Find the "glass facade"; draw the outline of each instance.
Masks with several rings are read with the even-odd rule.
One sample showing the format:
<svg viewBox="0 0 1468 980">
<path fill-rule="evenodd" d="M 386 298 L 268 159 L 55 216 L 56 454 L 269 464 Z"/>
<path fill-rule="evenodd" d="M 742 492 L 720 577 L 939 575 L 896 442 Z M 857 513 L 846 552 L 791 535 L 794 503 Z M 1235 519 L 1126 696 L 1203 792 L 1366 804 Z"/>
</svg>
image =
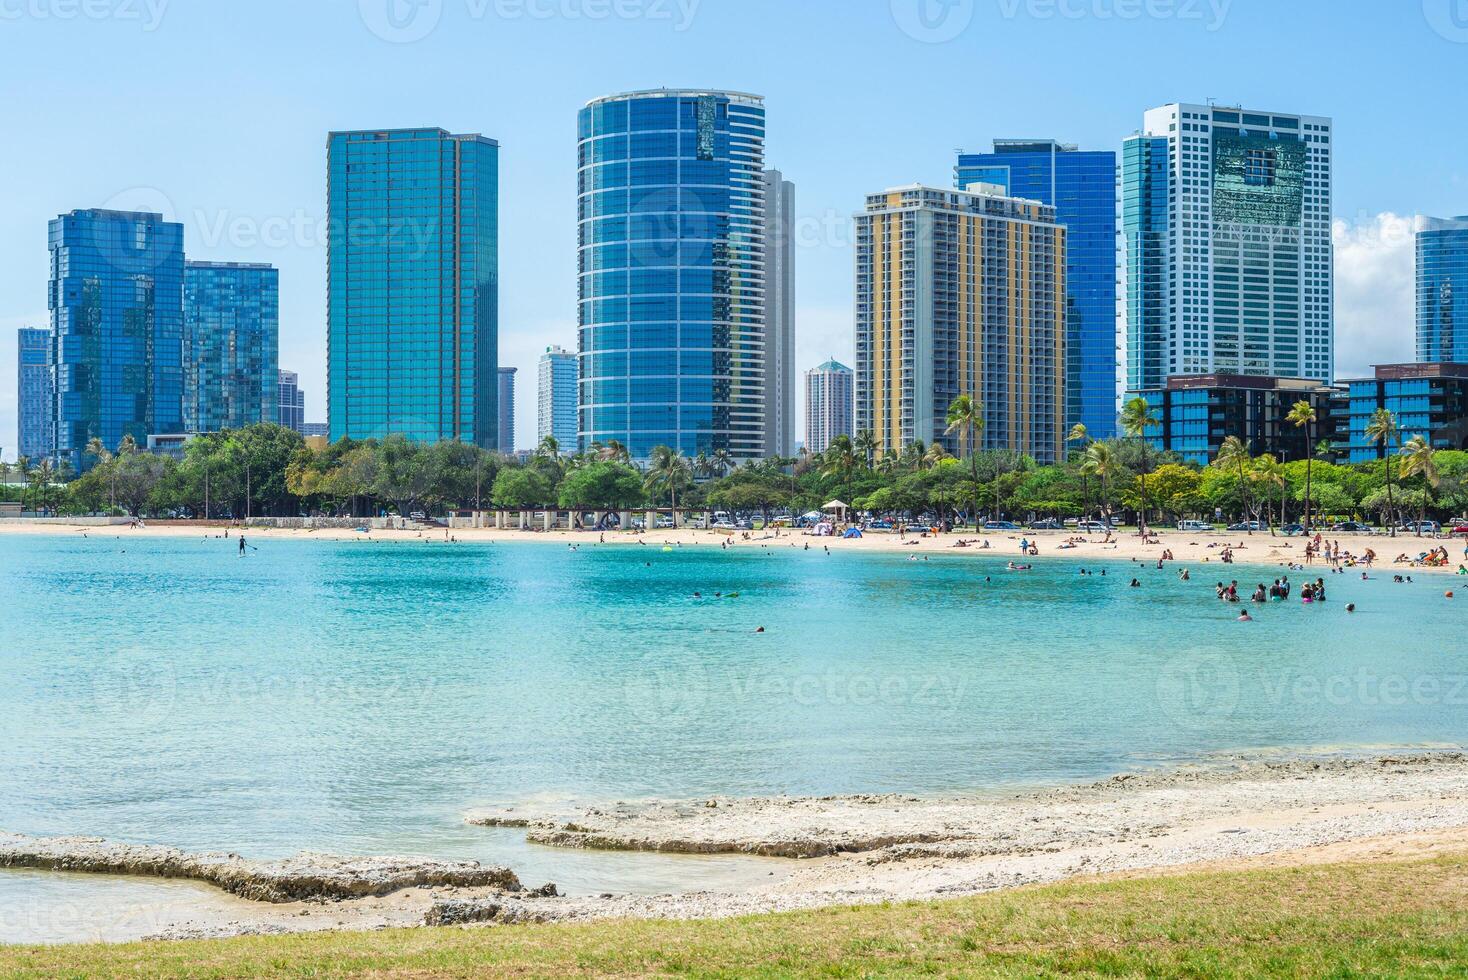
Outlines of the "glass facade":
<svg viewBox="0 0 1468 980">
<path fill-rule="evenodd" d="M 1417 233 L 1417 360 L 1427 362 L 1468 363 L 1468 216 L 1451 219 L 1428 219 Z"/>
<path fill-rule="evenodd" d="M 1127 384 L 1129 389 L 1155 388 L 1164 384 L 1168 373 L 1167 349 L 1171 306 L 1167 271 L 1170 181 L 1167 139 L 1137 136 L 1126 140 L 1123 151 L 1123 225 L 1125 252 L 1127 344 Z"/>
<path fill-rule="evenodd" d="M 590 103 L 579 114 L 579 268 L 580 444 L 620 441 L 635 459 L 646 459 L 659 444 L 690 455 L 725 450 L 741 460 L 761 457 L 764 450 L 765 293 L 764 160 L 765 111 L 760 97 L 724 92 L 658 90 L 610 97 Z"/>
<path fill-rule="evenodd" d="M 1401 432 L 1401 444 L 1421 435 L 1436 449 L 1457 450 L 1468 448 L 1468 366 L 1449 364 L 1414 364 L 1378 367 L 1376 378 L 1348 381 L 1348 413 L 1345 450 L 1349 463 L 1365 462 L 1381 458 L 1388 452 L 1396 453 L 1398 446 L 1384 448 L 1370 441 L 1365 434 L 1375 411 L 1383 408 L 1393 413 Z"/>
<path fill-rule="evenodd" d="M 498 143 L 478 135 L 452 135 L 441 129 L 333 132 L 328 140 L 328 415 L 331 438 L 378 438 L 397 433 L 419 441 L 456 439 L 498 449 Z"/>
<path fill-rule="evenodd" d="M 1000 185 L 1009 196 L 1036 200 L 1056 208 L 1058 222 L 1067 226 L 1067 424 L 1084 423 L 1093 438 L 1112 438 L 1117 430 L 1117 294 L 1116 243 L 1117 227 L 1116 154 L 1109 151 L 1083 151 L 1051 141 L 995 141 L 993 153 L 960 154 L 956 169 L 956 185 L 962 189 L 977 181 Z"/>
<path fill-rule="evenodd" d="M 1328 118 L 1179 103 L 1148 110 L 1142 132 L 1124 142 L 1122 182 L 1127 281 L 1128 388 L 1155 387 L 1173 376 L 1224 374 L 1307 379 L 1326 384 L 1334 379 L 1334 331 L 1332 207 L 1333 124 Z"/>
<path fill-rule="evenodd" d="M 277 270 L 268 264 L 187 262 L 184 279 L 183 384 L 183 424 L 189 433 L 216 432 L 266 422 L 277 423 L 279 390 L 278 351 L 279 310 Z"/>
<path fill-rule="evenodd" d="M 17 456 L 37 460 L 50 455 L 52 450 L 52 415 L 54 408 L 54 388 L 51 370 L 51 333 L 48 329 L 20 328 L 18 332 L 18 364 L 17 395 L 18 423 Z"/>
<path fill-rule="evenodd" d="M 1164 387 L 1133 392 L 1153 407 L 1162 425 L 1148 432 L 1148 440 L 1158 451 L 1170 451 L 1197 465 L 1205 466 L 1215 459 L 1226 438 L 1239 437 L 1254 456 L 1269 453 L 1282 462 L 1304 459 L 1314 444 L 1334 430 L 1337 390 L 1307 380 L 1248 376 L 1214 376 L 1175 377 Z M 1318 422 L 1307 430 L 1290 423 L 1288 415 L 1298 401 L 1308 401 L 1315 410 Z"/>
<path fill-rule="evenodd" d="M 576 354 L 558 347 L 550 347 L 541 357 L 538 368 L 538 397 L 537 442 L 549 435 L 555 438 L 562 452 L 573 453 L 578 451 L 578 394 L 579 368 Z"/>
<path fill-rule="evenodd" d="M 50 280 L 48 301 L 55 340 L 52 363 L 56 395 L 56 448 L 58 457 L 80 473 L 94 462 L 84 451 L 89 440 L 96 437 L 112 450 L 129 434 L 143 448 L 149 435 L 182 432 L 183 375 L 182 360 L 184 254 L 182 226 L 156 214 L 78 209 L 49 223 Z"/>
</svg>

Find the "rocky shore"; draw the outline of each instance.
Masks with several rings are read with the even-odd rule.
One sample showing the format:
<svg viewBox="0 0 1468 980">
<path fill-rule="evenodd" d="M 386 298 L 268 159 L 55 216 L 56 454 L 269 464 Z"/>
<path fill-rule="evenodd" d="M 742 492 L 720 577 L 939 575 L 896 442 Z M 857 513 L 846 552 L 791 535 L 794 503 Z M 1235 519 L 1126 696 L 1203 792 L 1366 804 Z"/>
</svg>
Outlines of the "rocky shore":
<svg viewBox="0 0 1468 980">
<path fill-rule="evenodd" d="M 0 866 L 196 878 L 256 901 L 239 914 L 168 924 L 152 935 L 171 938 L 413 925 L 446 926 L 499 925 L 623 918 L 714 918 L 829 906 L 954 897 L 1081 876 L 1158 873 L 1174 868 L 1288 864 L 1468 850 L 1468 757 L 1456 751 L 1369 757 L 1238 758 L 1171 770 L 1120 775 L 1094 784 L 1015 794 L 942 799 L 884 796 L 626 802 L 557 815 L 506 809 L 469 816 L 475 825 L 523 827 L 532 841 L 562 846 L 703 854 L 732 853 L 800 859 L 771 863 L 769 882 L 743 891 L 654 895 L 558 895 L 554 885 L 528 892 L 511 872 L 470 863 L 378 858 L 344 859 L 307 855 L 280 862 L 251 862 L 234 855 L 205 855 L 71 838 L 42 840 L 0 834 Z"/>
<path fill-rule="evenodd" d="M 204 882 L 251 901 L 280 904 L 307 901 L 340 901 L 388 895 L 405 889 L 440 886 L 486 888 L 517 892 L 525 890 L 514 873 L 504 868 L 485 867 L 476 862 L 451 862 L 399 857 L 344 858 L 306 853 L 278 861 L 252 861 L 235 854 L 187 852 L 169 847 L 118 843 L 90 837 L 39 838 L 0 832 L 0 867 L 192 880 Z"/>
</svg>

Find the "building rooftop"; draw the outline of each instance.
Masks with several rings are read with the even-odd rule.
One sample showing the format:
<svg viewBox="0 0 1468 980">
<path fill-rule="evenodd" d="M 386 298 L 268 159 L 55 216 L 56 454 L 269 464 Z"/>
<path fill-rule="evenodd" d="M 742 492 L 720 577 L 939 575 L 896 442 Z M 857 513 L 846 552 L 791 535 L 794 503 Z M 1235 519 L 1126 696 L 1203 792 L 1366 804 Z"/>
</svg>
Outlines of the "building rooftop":
<svg viewBox="0 0 1468 980">
<path fill-rule="evenodd" d="M 672 98 L 695 98 L 707 96 L 719 97 L 754 105 L 763 105 L 764 97 L 760 95 L 729 90 L 709 89 L 681 89 L 657 88 L 655 89 L 637 90 L 613 94 L 590 100 L 587 107 L 603 103 L 633 99 L 665 97 Z"/>
<path fill-rule="evenodd" d="M 1445 362 L 1423 362 L 1374 366 L 1374 378 L 1350 379 L 1355 382 L 1366 381 L 1387 381 L 1444 378 L 1468 380 L 1468 364 Z"/>
<path fill-rule="evenodd" d="M 854 373 L 853 369 L 837 361 L 833 358 L 817 366 L 811 371 L 818 372 Z"/>
<path fill-rule="evenodd" d="M 1331 387 L 1312 379 L 1259 375 L 1247 375 L 1224 372 L 1216 372 L 1211 374 L 1170 376 L 1165 384 L 1168 390 L 1188 390 L 1214 388 L 1237 388 L 1255 390 L 1274 390 L 1308 392 L 1324 390 Z"/>
</svg>

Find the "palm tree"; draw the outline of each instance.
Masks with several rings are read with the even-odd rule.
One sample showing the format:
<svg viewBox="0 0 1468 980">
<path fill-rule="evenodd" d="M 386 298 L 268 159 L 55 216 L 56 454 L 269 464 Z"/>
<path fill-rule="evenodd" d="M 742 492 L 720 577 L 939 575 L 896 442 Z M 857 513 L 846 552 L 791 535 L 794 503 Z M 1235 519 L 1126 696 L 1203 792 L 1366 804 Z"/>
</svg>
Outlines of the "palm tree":
<svg viewBox="0 0 1468 980">
<path fill-rule="evenodd" d="M 113 456 L 99 437 L 93 436 L 86 445 L 85 453 L 92 456 L 96 459 L 98 467 L 102 468 L 109 478 L 109 516 L 115 509 L 115 498 L 116 476 L 115 468 L 111 465 L 113 461 Z"/>
<path fill-rule="evenodd" d="M 1095 477 L 1101 484 L 1101 499 L 1103 515 L 1109 525 L 1110 509 L 1107 504 L 1109 487 L 1119 471 L 1120 465 L 1110 444 L 1103 442 L 1093 442 L 1086 450 L 1081 466 L 1082 473 Z"/>
<path fill-rule="evenodd" d="M 941 443 L 933 442 L 929 447 L 924 456 L 925 469 L 930 469 L 934 468 L 945 459 L 949 458 L 948 453 Z"/>
<path fill-rule="evenodd" d="M 1296 402 L 1286 417 L 1286 421 L 1305 430 L 1306 445 L 1310 445 L 1311 429 L 1318 421 L 1317 413 L 1310 402 L 1302 399 Z M 1307 452 L 1306 457 L 1307 466 L 1304 525 L 1308 532 L 1312 525 L 1312 503 L 1311 499 L 1313 454 Z"/>
<path fill-rule="evenodd" d="M 1120 420 L 1123 429 L 1130 437 L 1141 441 L 1143 469 L 1141 481 L 1142 508 L 1139 531 L 1145 535 L 1147 528 L 1146 521 L 1149 504 L 1147 494 L 1146 478 L 1150 473 L 1149 445 L 1147 438 L 1148 430 L 1159 427 L 1161 422 L 1144 397 L 1139 396 L 1128 401 L 1123 408 Z"/>
<path fill-rule="evenodd" d="M 1280 525 L 1285 521 L 1285 502 L 1284 489 L 1287 485 L 1283 467 L 1273 454 L 1264 453 L 1254 461 L 1254 472 L 1250 475 L 1261 481 L 1266 487 L 1266 517 L 1271 535 L 1275 537 L 1275 528 L 1272 516 L 1272 498 L 1269 488 L 1280 488 Z"/>
<path fill-rule="evenodd" d="M 1369 420 L 1365 433 L 1366 439 L 1383 450 L 1385 461 L 1385 476 L 1388 499 L 1388 518 L 1391 524 L 1391 536 L 1396 537 L 1395 504 L 1393 482 L 1391 448 L 1400 442 L 1401 432 L 1394 414 L 1384 407 L 1375 411 Z"/>
<path fill-rule="evenodd" d="M 878 442 L 875 432 L 870 429 L 865 429 L 855 435 L 854 448 L 863 458 L 868 469 L 873 469 L 878 447 Z"/>
<path fill-rule="evenodd" d="M 1067 442 L 1080 442 L 1082 454 L 1091 441 L 1087 426 L 1082 423 L 1076 423 L 1071 429 L 1067 437 Z M 1083 510 L 1088 509 L 1089 495 L 1087 474 L 1081 466 L 1083 505 Z"/>
<path fill-rule="evenodd" d="M 972 396 L 964 394 L 957 397 L 951 404 L 947 414 L 947 425 L 946 434 L 960 433 L 961 444 L 969 456 L 971 465 L 971 472 L 974 488 L 974 515 L 977 526 L 979 505 L 978 500 L 978 492 L 979 482 L 977 460 L 979 438 L 986 424 L 978 404 Z"/>
<path fill-rule="evenodd" d="M 1402 475 L 1404 479 L 1419 475 L 1423 477 L 1423 499 L 1416 534 L 1420 537 L 1430 495 L 1441 483 L 1441 476 L 1435 458 L 1435 450 L 1426 438 L 1417 434 L 1399 450 L 1403 460 Z"/>
<path fill-rule="evenodd" d="M 718 448 L 711 454 L 710 462 L 714 472 L 721 477 L 726 475 L 736 466 L 733 457 L 728 448 Z"/>
<path fill-rule="evenodd" d="M 678 525 L 678 510 L 677 495 L 679 490 L 688 488 L 692 481 L 692 473 L 688 459 L 677 450 L 661 445 L 653 449 L 645 482 L 647 489 L 654 493 L 661 491 L 667 494 L 670 500 L 674 525 Z"/>
<path fill-rule="evenodd" d="M 537 456 L 559 462 L 560 458 L 560 447 L 559 440 L 553 435 L 547 434 L 540 442 L 535 452 Z"/>
<path fill-rule="evenodd" d="M 842 434 L 833 439 L 824 455 L 825 461 L 823 476 L 841 478 L 846 489 L 847 503 L 851 503 L 852 475 L 858 464 L 858 460 L 853 441 L 849 436 Z"/>
<path fill-rule="evenodd" d="M 26 497 L 26 487 L 29 482 L 29 475 L 31 467 L 31 458 L 25 455 L 19 455 L 15 465 L 15 471 L 20 481 L 21 493 L 21 504 L 23 510 Z"/>
<path fill-rule="evenodd" d="M 1253 514 L 1246 470 L 1252 463 L 1252 458 L 1247 445 L 1238 436 L 1229 436 L 1224 440 L 1215 460 L 1216 465 L 1226 470 L 1236 466 L 1239 479 L 1240 490 L 1243 495 L 1245 516 Z M 1251 525 L 1249 533 L 1253 533 Z"/>
<path fill-rule="evenodd" d="M 618 440 L 613 439 L 608 441 L 599 448 L 598 455 L 601 460 L 622 463 L 629 463 L 631 458 L 630 452 L 624 444 Z"/>
</svg>

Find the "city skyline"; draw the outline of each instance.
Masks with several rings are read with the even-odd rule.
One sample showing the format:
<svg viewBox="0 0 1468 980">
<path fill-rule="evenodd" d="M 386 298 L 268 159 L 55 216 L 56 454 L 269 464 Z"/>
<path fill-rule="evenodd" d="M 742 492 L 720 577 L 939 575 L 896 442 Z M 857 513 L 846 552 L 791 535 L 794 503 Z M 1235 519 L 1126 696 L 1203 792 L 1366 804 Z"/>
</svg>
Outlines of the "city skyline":
<svg viewBox="0 0 1468 980">
<path fill-rule="evenodd" d="M 548 343 L 574 346 L 574 231 L 541 217 L 537 202 L 565 195 L 576 165 L 566 148 L 566 114 L 603 92 L 667 84 L 706 84 L 759 92 L 781 108 L 770 124 L 771 157 L 803 190 L 798 206 L 799 272 L 797 366 L 807 366 L 830 354 L 851 359 L 849 219 L 867 190 L 915 178 L 936 186 L 950 179 L 954 148 L 984 150 L 993 139 L 1042 132 L 1090 148 L 1118 150 L 1145 108 L 1173 99 L 1304 107 L 1333 117 L 1341 134 L 1333 215 L 1348 222 L 1340 255 L 1338 375 L 1362 374 L 1368 364 L 1412 357 L 1410 239 L 1400 240 L 1401 216 L 1464 212 L 1463 134 L 1449 129 L 1434 137 L 1433 152 L 1401 157 L 1389 148 L 1433 127 L 1433 113 L 1413 100 L 1385 98 L 1353 64 L 1367 63 L 1382 44 L 1414 52 L 1412 79 L 1394 84 L 1398 94 L 1443 86 L 1466 50 L 1428 16 L 1392 16 L 1366 4 L 1301 3 L 1283 9 L 1234 3 L 1220 25 L 1174 17 L 1049 19 L 1023 6 L 1012 16 L 978 7 L 951 37 L 915 38 L 889 3 L 854 9 L 841 23 L 814 11 L 709 2 L 685 29 L 660 20 L 476 19 L 450 4 L 429 36 L 401 44 L 382 38 L 352 10 L 303 10 L 267 2 L 232 16 L 239 43 L 255 45 L 265 80 L 231 120 L 215 122 L 201 108 L 229 84 L 201 46 L 198 19 L 178 7 L 150 32 L 124 20 L 87 25 L 98 34 L 138 43 L 151 55 L 149 72 L 114 69 L 126 44 L 99 50 L 96 68 L 118 81 L 109 92 L 87 91 L 97 110 L 92 137 L 117 148 L 104 167 L 59 120 L 86 80 L 65 78 L 34 101 L 6 108 L 13 129 L 36 136 L 6 163 L 26 190 L 0 224 L 0 326 L 45 326 L 42 224 L 60 212 L 104 205 L 169 212 L 186 224 L 191 258 L 265 260 L 281 268 L 281 361 L 299 366 L 310 418 L 326 418 L 324 246 L 316 231 L 326 205 L 320 183 L 322 133 L 347 126 L 441 122 L 457 131 L 485 132 L 505 141 L 503 186 L 519 189 L 504 216 L 504 238 L 522 243 L 504 262 L 505 362 L 528 371 Z M 729 40 L 755 36 L 792 56 L 819 26 L 833 44 L 891 57 L 897 80 L 854 80 L 847 106 L 832 103 L 810 69 L 776 57 L 736 65 L 709 56 Z M 452 91 L 455 52 L 492 53 L 491 79 L 511 80 L 553 48 L 581 67 L 514 101 Z M 1032 83 L 980 112 L 957 115 L 913 98 L 926 88 L 1018 78 Z M 43 65 L 61 50 L 63 25 L 24 18 L 13 24 L 12 72 Z M 882 140 L 866 138 L 855 124 L 872 107 L 910 106 Z M 1032 41 L 1057 52 L 1058 71 L 1045 79 L 1022 73 L 1019 50 Z M 14 372 L 0 374 L 0 445 L 13 457 Z M 1238 65 L 1265 65 L 1287 54 L 1301 71 L 1244 81 Z M 535 408 L 529 386 L 521 386 L 517 443 L 528 440 Z M 1066 102 L 1099 59 L 1107 58 L 1107 81 Z M 378 66 L 420 65 L 411 83 L 373 77 Z M 123 110 L 152 94 L 158 110 L 140 121 Z M 15 329 L 0 330 L 0 360 L 14 364 Z M 762 29 L 776 10 L 792 30 L 771 40 Z M 186 120 L 191 139 L 186 150 L 166 143 Z M 363 68 L 338 79 L 328 69 L 349 59 Z M 321 92 L 308 106 L 293 96 L 302 83 Z M 610 34 L 624 46 L 614 58 L 602 40 Z M 1309 35 L 1319 42 L 1303 49 L 1285 39 Z M 241 129 L 258 120 L 256 139 L 240 140 Z M 1140 45 L 1149 59 L 1117 57 Z M 305 67 L 308 50 L 324 67 Z"/>
</svg>

